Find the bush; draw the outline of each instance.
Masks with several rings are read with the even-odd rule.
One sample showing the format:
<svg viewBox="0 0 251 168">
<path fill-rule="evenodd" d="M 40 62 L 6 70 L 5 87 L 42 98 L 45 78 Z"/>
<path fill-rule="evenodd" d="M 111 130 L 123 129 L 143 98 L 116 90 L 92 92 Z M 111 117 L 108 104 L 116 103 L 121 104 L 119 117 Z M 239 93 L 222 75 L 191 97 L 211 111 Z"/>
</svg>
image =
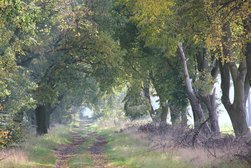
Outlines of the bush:
<svg viewBox="0 0 251 168">
<path fill-rule="evenodd" d="M 8 130 L 4 130 L 0 129 L 0 147 L 3 147 L 8 145 L 12 140 L 12 132 Z"/>
<path fill-rule="evenodd" d="M 127 107 L 125 110 L 125 115 L 131 119 L 133 120 L 138 119 L 149 114 L 148 110 L 146 105 L 142 104 L 143 105 L 133 106 Z"/>
<path fill-rule="evenodd" d="M 21 124 L 17 124 L 13 123 L 9 125 L 8 125 L 4 128 L 0 128 L 0 148 L 3 148 L 8 146 L 13 143 L 17 143 L 21 141 L 22 141 L 22 140 L 24 136 L 23 127 Z"/>
</svg>

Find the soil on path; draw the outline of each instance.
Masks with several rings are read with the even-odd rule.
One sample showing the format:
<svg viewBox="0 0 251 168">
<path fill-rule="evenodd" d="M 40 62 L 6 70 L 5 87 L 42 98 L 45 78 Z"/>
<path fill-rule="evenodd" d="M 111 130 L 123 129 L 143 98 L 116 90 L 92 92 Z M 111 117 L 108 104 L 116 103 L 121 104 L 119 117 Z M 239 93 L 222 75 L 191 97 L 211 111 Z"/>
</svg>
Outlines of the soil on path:
<svg viewBox="0 0 251 168">
<path fill-rule="evenodd" d="M 100 136 L 96 136 L 95 141 L 91 147 L 89 147 L 89 151 L 92 159 L 93 161 L 93 167 L 96 168 L 111 168 L 111 166 L 109 166 L 107 160 L 106 160 L 103 152 L 104 148 L 107 143 L 106 139 L 105 138 Z"/>
<path fill-rule="evenodd" d="M 107 142 L 106 138 L 102 136 L 100 136 L 95 132 L 90 132 L 88 133 L 85 128 L 89 127 L 91 123 L 86 122 L 82 122 L 81 124 L 80 122 L 80 128 L 84 128 L 84 129 L 80 131 L 86 132 L 85 137 L 81 136 L 79 132 L 72 132 L 72 139 L 73 139 L 71 144 L 62 145 L 58 147 L 58 148 L 55 152 L 57 159 L 56 163 L 55 168 L 68 168 L 68 163 L 71 158 L 75 155 L 77 155 L 79 151 L 77 150 L 81 147 L 79 146 L 84 143 L 84 142 L 92 139 L 93 141 L 90 146 L 87 147 L 86 152 L 90 155 L 93 162 L 93 168 L 114 168 L 116 167 L 110 165 L 105 157 L 104 153 L 104 149 Z"/>
<path fill-rule="evenodd" d="M 72 132 L 72 138 L 73 140 L 71 144 L 62 145 L 58 147 L 58 148 L 55 152 L 57 159 L 56 163 L 55 168 L 66 168 L 68 167 L 67 164 L 69 160 L 73 155 L 77 153 L 77 149 L 78 150 L 80 145 L 85 141 L 85 140 L 86 139 L 79 135 L 79 133 Z"/>
</svg>

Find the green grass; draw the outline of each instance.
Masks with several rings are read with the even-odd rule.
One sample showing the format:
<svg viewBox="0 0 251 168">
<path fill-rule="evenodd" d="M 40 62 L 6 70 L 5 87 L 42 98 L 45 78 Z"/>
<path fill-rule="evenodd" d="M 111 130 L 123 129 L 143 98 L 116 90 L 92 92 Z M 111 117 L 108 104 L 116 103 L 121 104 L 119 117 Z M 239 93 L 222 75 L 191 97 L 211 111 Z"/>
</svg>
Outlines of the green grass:
<svg viewBox="0 0 251 168">
<path fill-rule="evenodd" d="M 115 133 L 113 129 L 103 129 L 98 131 L 100 135 L 105 136 L 109 142 L 106 146 L 105 151 L 106 156 L 109 161 L 111 165 L 124 167 L 129 168 L 192 168 L 195 166 L 191 163 L 184 161 L 181 157 L 173 155 L 169 153 L 164 153 L 160 151 L 149 151 L 149 149 L 147 141 L 136 138 L 129 133 Z M 218 164 L 213 162 L 210 164 L 200 167 L 203 168 L 248 168 L 249 166 L 243 162 L 236 160 L 230 161 L 226 161 L 218 161 Z M 193 154 L 192 148 L 188 154 Z"/>
<path fill-rule="evenodd" d="M 70 168 L 91 168 L 93 166 L 93 162 L 91 157 L 88 153 L 88 147 L 92 145 L 95 140 L 94 136 L 93 138 L 88 139 L 82 144 L 77 152 L 77 154 L 70 159 L 68 163 L 69 167 Z M 80 133 L 81 135 L 81 132 Z"/>
<path fill-rule="evenodd" d="M 104 128 L 100 129 L 97 125 L 93 125 L 85 129 L 84 131 L 76 127 L 79 126 L 75 124 L 69 127 L 63 126 L 56 127 L 47 135 L 39 137 L 31 136 L 20 150 L 19 148 L 15 154 L 5 161 L 0 161 L 0 168 L 52 168 L 55 166 L 56 158 L 53 151 L 60 145 L 63 144 L 71 143 L 71 136 L 70 131 L 78 132 L 81 136 L 85 137 L 88 132 L 97 132 L 98 135 L 106 137 L 108 143 L 105 147 L 105 151 L 104 153 L 110 165 L 115 166 L 120 166 L 124 168 L 191 168 L 195 166 L 180 156 L 176 156 L 175 154 L 167 153 L 160 151 L 150 151 L 148 141 L 135 136 L 135 133 L 128 133 L 124 132 L 120 133 L 115 133 L 115 130 L 111 128 Z M 68 162 L 70 168 L 89 168 L 93 167 L 93 161 L 87 147 L 91 147 L 95 140 L 95 136 L 92 137 L 88 137 L 80 147 L 75 155 Z M 229 162 L 223 161 L 216 165 L 214 164 L 200 167 L 204 168 L 247 168 L 248 166 L 241 162 L 236 160 Z M 193 153 L 192 148 L 191 151 L 187 150 L 189 155 Z"/>
<path fill-rule="evenodd" d="M 92 159 L 89 154 L 88 154 L 84 152 L 82 154 L 78 154 L 76 155 L 72 158 L 71 158 L 69 162 L 68 161 L 69 168 L 91 168 L 93 166 L 93 162 Z"/>
<path fill-rule="evenodd" d="M 56 161 L 56 158 L 54 154 L 54 150 L 58 147 L 59 144 L 65 144 L 70 143 L 71 137 L 70 138 L 69 128 L 63 127 L 64 126 L 57 128 L 48 134 L 41 137 L 33 138 L 28 141 L 28 147 L 26 148 L 28 152 L 28 158 L 34 162 L 41 164 L 54 165 Z"/>
<path fill-rule="evenodd" d="M 60 126 L 58 127 L 53 129 L 50 133 L 40 137 L 32 136 L 29 137 L 26 142 L 22 145 L 21 154 L 18 152 L 14 152 L 13 156 L 10 156 L 14 158 L 15 159 L 10 159 L 6 161 L 1 163 L 0 167 L 3 168 L 50 168 L 54 167 L 56 161 L 56 157 L 54 153 L 54 150 L 61 144 L 65 144 L 70 143 L 71 139 L 70 134 L 70 128 L 68 128 L 64 126 Z M 24 159 L 18 159 L 18 157 L 21 158 L 26 158 Z"/>
<path fill-rule="evenodd" d="M 124 133 L 114 133 L 114 131 L 110 130 L 102 130 L 102 131 L 101 135 L 105 136 L 108 140 L 109 141 L 105 149 L 105 154 L 111 165 L 118 166 L 128 167 L 133 168 L 174 168 L 192 168 L 192 165 L 190 165 L 174 157 L 169 154 L 155 151 L 149 151 L 148 145 L 145 140 L 140 141 L 140 140 L 135 138 L 128 134 Z"/>
<path fill-rule="evenodd" d="M 224 124 L 226 125 L 221 125 L 220 128 L 221 133 L 223 134 L 227 134 L 234 135 L 234 131 L 231 125 L 230 125 Z"/>
</svg>

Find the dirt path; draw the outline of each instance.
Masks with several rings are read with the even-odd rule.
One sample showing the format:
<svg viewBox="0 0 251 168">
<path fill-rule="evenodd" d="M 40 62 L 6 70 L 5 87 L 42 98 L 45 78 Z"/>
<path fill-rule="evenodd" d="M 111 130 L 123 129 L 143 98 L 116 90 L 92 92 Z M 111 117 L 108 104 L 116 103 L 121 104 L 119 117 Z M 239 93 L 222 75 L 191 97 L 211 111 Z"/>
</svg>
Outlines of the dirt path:
<svg viewBox="0 0 251 168">
<path fill-rule="evenodd" d="M 87 129 L 90 125 L 90 123 L 88 122 L 81 122 L 77 132 L 72 132 L 72 142 L 71 144 L 63 145 L 59 146 L 57 150 L 55 152 L 57 159 L 56 163 L 55 168 L 68 168 L 68 163 L 71 158 L 75 155 L 76 155 L 80 154 L 78 150 L 83 143 L 91 140 L 92 141 L 89 146 L 88 145 L 85 152 L 88 153 L 91 158 L 93 162 L 93 168 L 115 168 L 111 166 L 110 166 L 108 162 L 105 157 L 104 152 L 105 145 L 107 144 L 107 141 L 105 137 L 100 136 L 95 132 L 88 132 Z M 80 130 L 83 134 L 84 131 L 86 133 L 83 138 L 80 134 Z"/>
<path fill-rule="evenodd" d="M 104 156 L 104 155 L 103 151 L 106 144 L 107 144 L 107 140 L 105 138 L 100 136 L 96 136 L 96 137 L 95 141 L 91 147 L 89 147 L 89 151 L 94 164 L 93 167 L 96 168 L 111 168 L 108 165 L 108 163 Z"/>
<path fill-rule="evenodd" d="M 68 167 L 67 164 L 69 160 L 73 155 L 77 153 L 77 149 L 78 150 L 80 145 L 85 141 L 85 138 L 81 137 L 78 133 L 72 132 L 72 136 L 73 140 L 71 144 L 63 145 L 59 146 L 57 150 L 56 149 L 55 154 L 57 158 L 57 159 L 56 163 L 55 168 L 66 168 Z"/>
</svg>

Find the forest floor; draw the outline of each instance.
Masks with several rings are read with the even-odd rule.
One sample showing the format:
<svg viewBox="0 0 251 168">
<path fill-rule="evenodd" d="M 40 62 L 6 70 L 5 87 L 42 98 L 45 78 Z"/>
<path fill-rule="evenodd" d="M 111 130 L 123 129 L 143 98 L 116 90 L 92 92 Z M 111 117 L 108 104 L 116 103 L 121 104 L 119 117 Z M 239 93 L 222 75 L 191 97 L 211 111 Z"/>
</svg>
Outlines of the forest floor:
<svg viewBox="0 0 251 168">
<path fill-rule="evenodd" d="M 65 168 L 72 167 L 79 168 L 83 167 L 104 168 L 114 168 L 114 166 L 109 166 L 108 161 L 105 156 L 104 151 L 105 145 L 107 144 L 107 140 L 104 136 L 98 135 L 98 133 L 89 129 L 90 125 L 90 122 L 85 121 L 81 121 L 78 127 L 78 128 L 73 129 L 76 131 L 71 131 L 70 133 L 72 138 L 72 142 L 69 144 L 63 145 L 57 146 L 59 147 L 55 150 L 55 154 L 57 158 L 55 168 Z"/>
<path fill-rule="evenodd" d="M 32 137 L 19 148 L 16 147 L 11 149 L 0 151 L 0 157 L 5 154 L 6 158 L 0 160 L 0 168 L 247 168 L 251 166 L 234 159 L 226 159 L 222 157 L 213 157 L 206 150 L 198 148 L 197 149 L 189 148 L 172 148 L 168 147 L 169 143 L 167 139 L 160 139 L 164 137 L 150 135 L 138 130 L 138 126 L 126 127 L 122 129 L 119 127 L 113 127 L 96 124 L 89 120 L 79 121 L 73 125 L 69 126 L 58 126 L 51 130 L 49 134 L 41 137 Z"/>
</svg>

